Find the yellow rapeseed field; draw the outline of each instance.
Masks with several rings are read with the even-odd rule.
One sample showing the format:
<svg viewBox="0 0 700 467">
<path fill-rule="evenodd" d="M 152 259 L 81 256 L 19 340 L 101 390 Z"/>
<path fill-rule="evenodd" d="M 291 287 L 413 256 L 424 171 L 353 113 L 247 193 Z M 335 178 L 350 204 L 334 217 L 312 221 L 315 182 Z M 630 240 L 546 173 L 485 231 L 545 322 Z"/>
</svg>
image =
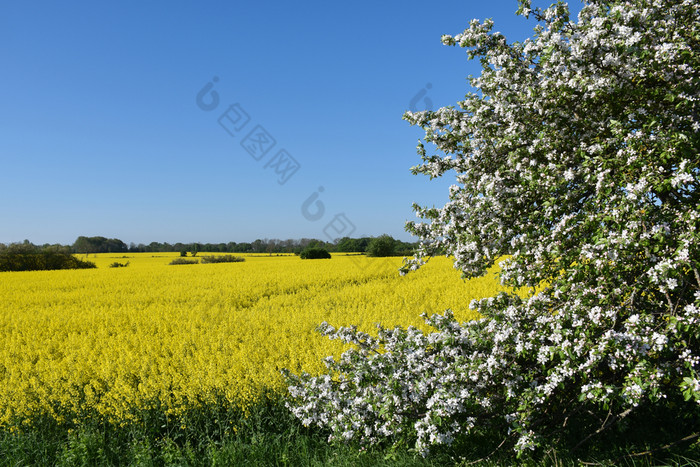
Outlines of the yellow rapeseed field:
<svg viewBox="0 0 700 467">
<path fill-rule="evenodd" d="M 135 419 L 140 409 L 154 407 L 174 415 L 199 405 L 222 401 L 244 409 L 254 403 L 263 390 L 283 391 L 280 368 L 317 372 L 323 369 L 321 358 L 342 352 L 341 345 L 314 332 L 319 322 L 326 321 L 336 326 L 356 324 L 370 333 L 376 324 L 425 326 L 419 315 L 451 308 L 460 320 L 474 318 L 467 305 L 473 299 L 494 295 L 500 288 L 493 274 L 465 283 L 447 258 L 434 258 L 423 269 L 400 278 L 397 271 L 402 259 L 336 255 L 331 260 L 302 260 L 295 256 L 247 255 L 244 263 L 168 265 L 178 254 L 141 254 L 89 256 L 89 260 L 97 263 L 98 269 L 0 273 L 0 427 L 16 422 L 29 423 L 38 415 L 85 417 L 97 415 L 119 424 Z M 107 268 L 114 261 L 131 263 L 125 268 Z"/>
</svg>

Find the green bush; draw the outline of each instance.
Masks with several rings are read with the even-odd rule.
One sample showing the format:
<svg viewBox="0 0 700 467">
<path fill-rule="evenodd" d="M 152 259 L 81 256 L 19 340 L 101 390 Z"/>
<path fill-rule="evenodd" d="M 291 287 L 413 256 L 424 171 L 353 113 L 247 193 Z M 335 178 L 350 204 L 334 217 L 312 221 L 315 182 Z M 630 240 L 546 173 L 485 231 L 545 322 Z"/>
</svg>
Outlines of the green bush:
<svg viewBox="0 0 700 467">
<path fill-rule="evenodd" d="M 330 259 L 331 257 L 330 253 L 326 249 L 317 247 L 309 247 L 305 249 L 300 253 L 301 259 Z"/>
<path fill-rule="evenodd" d="M 175 265 L 192 264 L 196 264 L 200 261 L 196 260 L 191 260 L 183 258 L 176 258 L 169 263 L 169 265 Z"/>
<path fill-rule="evenodd" d="M 19 271 L 42 270 L 73 269 L 96 268 L 95 264 L 91 262 L 78 259 L 71 254 L 69 249 L 55 246 L 41 247 L 36 246 L 30 243 L 24 243 L 22 244 L 12 244 L 0 250 L 0 271 Z"/>
<path fill-rule="evenodd" d="M 395 254 L 396 244 L 396 240 L 392 237 L 386 234 L 372 239 L 368 245 L 366 252 L 368 256 L 377 257 L 383 257 L 392 256 Z"/>
<path fill-rule="evenodd" d="M 205 256 L 201 257 L 201 261 L 204 265 L 204 263 L 221 263 L 240 262 L 244 262 L 245 258 L 240 256 L 228 255 L 222 255 L 216 256 L 212 255 L 210 256 Z"/>
<path fill-rule="evenodd" d="M 128 261 L 125 263 L 114 262 L 109 265 L 110 268 L 116 268 L 125 267 L 129 266 L 130 262 Z"/>
</svg>

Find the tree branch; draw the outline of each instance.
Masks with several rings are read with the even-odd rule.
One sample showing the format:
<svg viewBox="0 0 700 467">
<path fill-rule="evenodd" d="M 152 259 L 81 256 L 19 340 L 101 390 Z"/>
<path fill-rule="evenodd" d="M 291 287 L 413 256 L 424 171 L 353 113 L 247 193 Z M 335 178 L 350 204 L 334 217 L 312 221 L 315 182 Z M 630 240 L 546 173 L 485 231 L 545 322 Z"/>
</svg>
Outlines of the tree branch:
<svg viewBox="0 0 700 467">
<path fill-rule="evenodd" d="M 630 407 L 624 411 L 620 414 L 615 416 L 608 423 L 609 417 L 608 415 L 602 426 L 592 433 L 587 436 L 576 445 L 572 450 L 572 452 L 576 450 L 587 441 L 594 436 L 595 436 L 629 415 L 633 411 L 634 407 Z"/>
</svg>

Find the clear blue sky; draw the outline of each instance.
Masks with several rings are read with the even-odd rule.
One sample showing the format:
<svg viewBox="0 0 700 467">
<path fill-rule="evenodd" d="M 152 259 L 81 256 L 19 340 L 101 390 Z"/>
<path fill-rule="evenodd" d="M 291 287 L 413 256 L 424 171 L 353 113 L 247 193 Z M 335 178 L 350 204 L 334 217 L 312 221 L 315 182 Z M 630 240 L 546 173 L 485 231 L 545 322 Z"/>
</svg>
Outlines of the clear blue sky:
<svg viewBox="0 0 700 467">
<path fill-rule="evenodd" d="M 382 2 L 247 2 L 4 2 L 0 9 L 0 242 L 72 243 L 78 235 L 115 237 L 127 242 L 240 242 L 263 238 L 326 238 L 326 234 L 377 235 L 385 233 L 410 241 L 403 223 L 415 217 L 410 204 L 441 205 L 447 200 L 449 180 L 435 182 L 409 172 L 420 161 L 414 149 L 423 132 L 400 119 L 405 109 L 452 105 L 467 93 L 466 75 L 480 73 L 476 63 L 467 62 L 465 50 L 441 45 L 440 35 L 460 33 L 472 18 L 492 18 L 510 41 L 530 36 L 535 22 L 515 16 L 516 0 L 419 2 L 402 0 Z M 218 96 L 218 106 L 211 92 L 203 92 L 198 106 L 197 95 L 210 82 Z M 303 212 L 301 206 L 316 192 Z"/>
</svg>

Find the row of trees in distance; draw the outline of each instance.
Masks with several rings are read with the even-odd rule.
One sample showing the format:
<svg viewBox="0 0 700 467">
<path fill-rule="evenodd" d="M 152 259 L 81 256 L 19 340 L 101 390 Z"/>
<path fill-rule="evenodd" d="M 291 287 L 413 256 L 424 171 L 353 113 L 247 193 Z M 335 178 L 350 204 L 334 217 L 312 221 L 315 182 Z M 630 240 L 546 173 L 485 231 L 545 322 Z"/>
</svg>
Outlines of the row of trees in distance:
<svg viewBox="0 0 700 467">
<path fill-rule="evenodd" d="M 321 248 L 331 252 L 354 253 L 364 253 L 374 256 L 410 256 L 417 244 L 404 242 L 385 234 L 377 237 L 364 237 L 356 238 L 344 237 L 331 242 L 308 238 L 283 240 L 277 239 L 257 239 L 253 242 L 203 243 L 184 243 L 152 242 L 148 244 L 136 244 L 132 242 L 128 245 L 120 239 L 97 236 L 90 237 L 82 236 L 78 237 L 72 245 L 42 245 L 43 248 L 51 247 L 69 251 L 75 254 L 151 252 L 149 253 L 178 252 L 258 253 L 278 254 L 285 253 L 293 253 L 298 254 L 306 248 Z M 0 251 L 11 246 L 0 243 Z M 33 245 L 26 239 L 22 245 Z"/>
<path fill-rule="evenodd" d="M 8 245 L 0 244 L 0 272 L 13 271 L 47 270 L 66 269 L 79 269 L 92 268 L 96 267 L 94 263 L 82 260 L 73 255 L 70 246 L 52 245 L 36 246 L 27 241 L 23 243 L 16 243 Z"/>
</svg>

